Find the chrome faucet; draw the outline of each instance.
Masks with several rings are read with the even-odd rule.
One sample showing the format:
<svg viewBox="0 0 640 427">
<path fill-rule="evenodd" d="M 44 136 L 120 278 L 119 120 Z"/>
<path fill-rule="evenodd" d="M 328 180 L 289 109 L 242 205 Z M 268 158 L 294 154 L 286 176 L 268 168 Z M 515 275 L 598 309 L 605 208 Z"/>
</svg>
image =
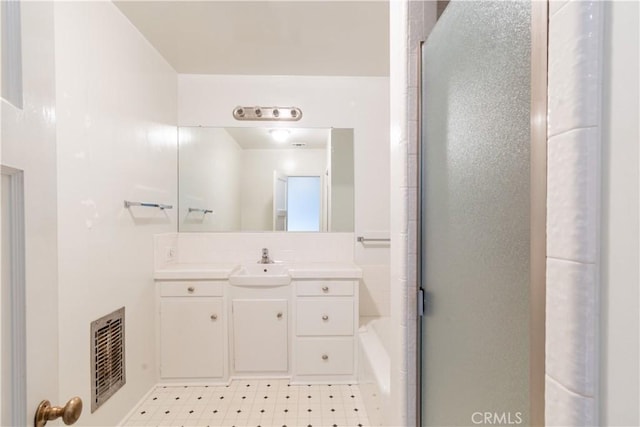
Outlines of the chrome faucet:
<svg viewBox="0 0 640 427">
<path fill-rule="evenodd" d="M 272 263 L 274 262 L 270 259 L 269 254 L 268 248 L 262 248 L 262 256 L 260 261 L 258 261 L 259 263 L 266 264 Z"/>
</svg>

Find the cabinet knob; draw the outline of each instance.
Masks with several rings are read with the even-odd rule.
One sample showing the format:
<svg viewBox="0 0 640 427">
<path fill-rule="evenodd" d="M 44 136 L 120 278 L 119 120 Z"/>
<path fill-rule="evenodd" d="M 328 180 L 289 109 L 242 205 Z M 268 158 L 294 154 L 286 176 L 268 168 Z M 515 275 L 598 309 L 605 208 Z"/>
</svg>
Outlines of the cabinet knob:
<svg viewBox="0 0 640 427">
<path fill-rule="evenodd" d="M 280 313 L 277 313 L 277 318 L 280 319 L 283 317 L 283 313 L 282 312 L 278 312 Z"/>
<path fill-rule="evenodd" d="M 191 286 L 187 288 L 187 290 L 189 293 L 193 293 L 195 291 L 195 287 Z"/>
<path fill-rule="evenodd" d="M 327 354 L 323 354 L 322 356 L 322 360 L 326 360 L 324 361 L 328 360 L 329 356 Z"/>
<path fill-rule="evenodd" d="M 213 314 L 210 316 L 211 320 L 215 320 L 214 321 L 218 319 L 218 318 L 217 314 Z"/>
<path fill-rule="evenodd" d="M 329 318 L 329 316 L 327 315 L 323 315 L 322 318 L 323 321 L 327 321 Z"/>
<path fill-rule="evenodd" d="M 323 292 L 327 293 L 329 291 L 329 287 L 327 286 L 323 286 L 322 289 Z"/>
</svg>

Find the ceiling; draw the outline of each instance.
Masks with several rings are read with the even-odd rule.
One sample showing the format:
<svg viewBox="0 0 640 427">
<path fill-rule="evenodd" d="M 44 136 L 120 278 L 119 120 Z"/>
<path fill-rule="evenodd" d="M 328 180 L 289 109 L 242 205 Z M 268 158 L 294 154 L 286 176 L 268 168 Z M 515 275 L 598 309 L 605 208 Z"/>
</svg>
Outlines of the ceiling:
<svg viewBox="0 0 640 427">
<path fill-rule="evenodd" d="M 372 1 L 210 1 L 113 1 L 117 6 L 171 65 L 178 73 L 187 74 L 293 75 L 362 76 L 389 76 L 389 1 L 376 0 Z"/>
<path fill-rule="evenodd" d="M 287 128 L 289 135 L 286 141 L 280 142 L 275 141 L 271 134 L 269 128 L 236 128 L 229 127 L 224 128 L 243 149 L 289 149 L 293 148 L 306 149 L 321 149 L 325 148 L 330 135 L 330 129 L 312 128 Z M 304 144 L 300 146 L 295 144 Z"/>
</svg>

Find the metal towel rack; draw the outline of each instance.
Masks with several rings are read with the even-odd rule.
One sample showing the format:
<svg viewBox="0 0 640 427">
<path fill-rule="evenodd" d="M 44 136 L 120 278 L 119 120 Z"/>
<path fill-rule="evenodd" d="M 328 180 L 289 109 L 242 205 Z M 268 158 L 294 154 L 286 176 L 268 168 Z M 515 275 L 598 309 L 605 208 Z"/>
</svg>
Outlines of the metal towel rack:
<svg viewBox="0 0 640 427">
<path fill-rule="evenodd" d="M 124 203 L 124 207 L 128 209 L 132 206 L 150 207 L 154 208 L 158 208 L 162 210 L 168 209 L 172 209 L 174 207 L 171 205 L 161 204 L 157 203 L 139 202 L 133 202 L 125 200 Z"/>
<path fill-rule="evenodd" d="M 193 208 L 189 207 L 188 210 L 189 213 L 196 212 L 201 212 L 206 215 L 208 213 L 213 213 L 213 210 L 200 208 Z"/>
<path fill-rule="evenodd" d="M 389 242 L 392 240 L 389 238 L 367 238 L 362 236 L 358 236 L 357 239 L 357 241 L 361 243 L 372 242 Z"/>
</svg>

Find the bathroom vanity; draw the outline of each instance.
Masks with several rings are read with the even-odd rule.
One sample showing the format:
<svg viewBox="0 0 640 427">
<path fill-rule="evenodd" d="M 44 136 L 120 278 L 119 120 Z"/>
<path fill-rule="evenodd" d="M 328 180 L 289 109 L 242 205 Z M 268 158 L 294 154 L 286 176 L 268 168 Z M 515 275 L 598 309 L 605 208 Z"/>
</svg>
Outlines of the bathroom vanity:
<svg viewBox="0 0 640 427">
<path fill-rule="evenodd" d="M 173 264 L 156 270 L 159 356 L 161 382 L 192 382 L 225 383 L 234 378 L 289 377 L 293 383 L 334 383 L 355 381 L 357 373 L 356 335 L 358 322 L 358 284 L 362 274 L 360 268 L 350 263 L 317 263 L 295 264 L 242 265 L 226 264 Z"/>
</svg>

